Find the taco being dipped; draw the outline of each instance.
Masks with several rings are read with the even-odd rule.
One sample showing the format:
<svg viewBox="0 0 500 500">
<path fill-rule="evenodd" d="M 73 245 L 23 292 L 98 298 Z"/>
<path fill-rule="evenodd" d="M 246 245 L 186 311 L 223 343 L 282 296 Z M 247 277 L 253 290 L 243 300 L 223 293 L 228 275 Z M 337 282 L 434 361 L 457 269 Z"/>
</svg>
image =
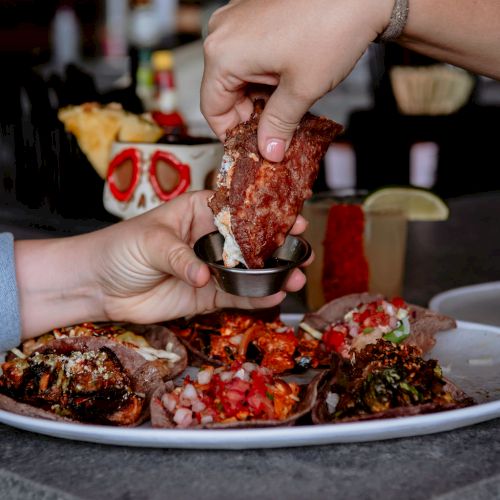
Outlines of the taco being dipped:
<svg viewBox="0 0 500 500">
<path fill-rule="evenodd" d="M 410 344 L 416 346 L 425 354 L 435 345 L 435 333 L 456 328 L 456 323 L 454 319 L 415 305 L 409 304 L 400 298 L 386 299 L 382 296 L 364 293 L 348 295 L 334 300 L 326 304 L 316 312 L 307 314 L 300 325 L 298 350 L 299 354 L 295 361 L 312 367 L 329 366 L 332 353 L 337 353 L 346 359 L 369 344 L 374 343 L 381 338 L 395 343 Z"/>
<path fill-rule="evenodd" d="M 295 383 L 286 381 L 273 375 L 270 370 L 248 362 L 235 362 L 230 368 L 207 366 L 201 368 L 195 378 L 186 377 L 181 385 L 176 385 L 172 382 L 168 382 L 157 390 L 151 402 L 151 419 L 153 427 L 172 428 L 225 428 L 279 426 L 292 425 L 310 412 L 316 400 L 318 376 L 308 384 L 301 386 Z"/>
</svg>

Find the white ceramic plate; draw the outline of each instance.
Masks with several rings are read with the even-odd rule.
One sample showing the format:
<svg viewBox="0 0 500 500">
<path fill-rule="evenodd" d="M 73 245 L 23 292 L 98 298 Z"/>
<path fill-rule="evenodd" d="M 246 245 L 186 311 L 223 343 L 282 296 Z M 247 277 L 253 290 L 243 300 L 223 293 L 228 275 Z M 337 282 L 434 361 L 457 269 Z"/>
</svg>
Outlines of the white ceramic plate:
<svg viewBox="0 0 500 500">
<path fill-rule="evenodd" d="M 481 284 L 457 288 L 438 294 L 431 299 L 429 306 L 431 309 L 453 317 L 460 320 L 500 326 L 500 281 Z"/>
<path fill-rule="evenodd" d="M 500 385 L 498 381 L 500 370 L 500 328 L 469 323 L 459 322 L 458 329 L 438 334 L 437 343 L 431 354 L 440 361 L 447 376 L 478 401 L 478 405 L 466 408 L 426 415 L 352 423 L 276 428 L 224 430 L 201 430 L 153 429 L 146 425 L 136 428 L 117 428 L 102 426 L 63 423 L 16 415 L 9 412 L 0 411 L 0 422 L 18 428 L 60 438 L 107 444 L 146 447 L 216 449 L 239 449 L 289 447 L 352 442 L 361 442 L 420 435 L 446 431 L 500 417 Z M 290 315 L 282 319 L 294 324 L 299 317 Z"/>
</svg>

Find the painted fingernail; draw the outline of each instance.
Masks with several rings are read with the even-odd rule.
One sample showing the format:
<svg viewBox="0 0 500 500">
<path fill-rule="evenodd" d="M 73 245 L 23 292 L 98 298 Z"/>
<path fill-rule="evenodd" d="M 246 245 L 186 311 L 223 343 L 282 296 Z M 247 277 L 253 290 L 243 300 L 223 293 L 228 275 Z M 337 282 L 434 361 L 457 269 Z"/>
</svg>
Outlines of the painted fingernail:
<svg viewBox="0 0 500 500">
<path fill-rule="evenodd" d="M 285 141 L 281 139 L 269 139 L 266 144 L 266 158 L 270 161 L 277 162 L 282 160 L 284 156 L 285 152 Z"/>
</svg>

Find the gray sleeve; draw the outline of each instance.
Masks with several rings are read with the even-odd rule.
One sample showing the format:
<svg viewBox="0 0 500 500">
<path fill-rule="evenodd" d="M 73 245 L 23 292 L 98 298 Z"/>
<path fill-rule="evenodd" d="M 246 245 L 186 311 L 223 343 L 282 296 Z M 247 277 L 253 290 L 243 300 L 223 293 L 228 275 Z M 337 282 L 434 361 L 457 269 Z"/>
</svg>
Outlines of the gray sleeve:
<svg viewBox="0 0 500 500">
<path fill-rule="evenodd" d="M 0 233 L 0 338 L 0 352 L 17 346 L 20 342 L 20 334 L 21 330 L 17 286 L 15 268 L 13 236 L 9 233 Z"/>
</svg>

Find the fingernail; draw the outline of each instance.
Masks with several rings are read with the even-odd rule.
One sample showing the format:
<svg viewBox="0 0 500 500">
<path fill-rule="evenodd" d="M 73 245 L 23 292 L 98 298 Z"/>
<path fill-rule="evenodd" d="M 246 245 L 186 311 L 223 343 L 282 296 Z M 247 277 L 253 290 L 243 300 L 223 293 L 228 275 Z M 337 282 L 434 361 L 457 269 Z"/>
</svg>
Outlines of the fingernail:
<svg viewBox="0 0 500 500">
<path fill-rule="evenodd" d="M 188 265 L 187 272 L 187 276 L 190 282 L 194 284 L 198 283 L 197 282 L 200 269 L 200 265 L 197 263 L 193 262 Z"/>
<path fill-rule="evenodd" d="M 269 139 L 266 143 L 266 158 L 270 161 L 277 162 L 282 161 L 285 153 L 285 141 L 281 139 Z"/>
</svg>

